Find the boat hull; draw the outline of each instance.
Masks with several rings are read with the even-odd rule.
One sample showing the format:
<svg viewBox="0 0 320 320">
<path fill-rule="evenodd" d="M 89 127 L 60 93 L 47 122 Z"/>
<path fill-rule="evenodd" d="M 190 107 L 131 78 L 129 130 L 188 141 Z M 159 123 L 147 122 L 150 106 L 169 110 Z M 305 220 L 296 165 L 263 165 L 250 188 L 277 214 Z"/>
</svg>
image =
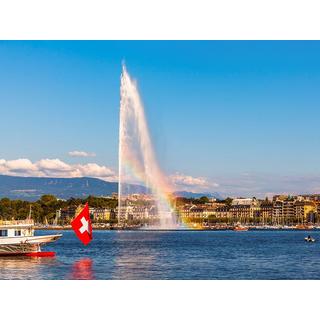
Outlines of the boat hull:
<svg viewBox="0 0 320 320">
<path fill-rule="evenodd" d="M 244 232 L 249 230 L 249 228 L 241 226 L 238 226 L 233 229 L 233 230 L 237 232 Z"/>
<path fill-rule="evenodd" d="M 8 237 L 0 239 L 0 256 L 17 255 L 29 255 L 35 253 L 41 253 L 41 246 L 42 246 L 48 243 L 53 242 L 60 238 L 63 235 L 59 234 L 57 235 L 36 236 L 24 237 Z"/>
</svg>

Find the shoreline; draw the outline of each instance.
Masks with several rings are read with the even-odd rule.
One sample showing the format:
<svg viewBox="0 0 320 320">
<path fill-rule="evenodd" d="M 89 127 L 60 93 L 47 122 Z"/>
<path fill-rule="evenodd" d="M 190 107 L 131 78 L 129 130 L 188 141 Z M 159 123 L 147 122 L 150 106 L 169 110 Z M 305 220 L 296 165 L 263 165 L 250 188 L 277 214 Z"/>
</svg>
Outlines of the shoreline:
<svg viewBox="0 0 320 320">
<path fill-rule="evenodd" d="M 93 227 L 92 230 L 109 231 L 130 231 L 153 232 L 165 232 L 172 231 L 176 232 L 176 231 L 180 232 L 185 231 L 191 232 L 198 231 L 204 232 L 217 231 L 229 231 L 240 232 L 233 229 L 235 227 L 216 228 L 194 228 L 160 229 L 135 227 L 117 228 L 119 227 Z M 263 227 L 253 226 L 248 228 L 245 232 L 250 231 L 320 231 L 320 226 L 310 228 L 280 227 Z M 61 231 L 73 230 L 71 226 L 35 226 L 34 229 L 37 230 L 58 230 L 56 231 L 63 230 Z"/>
</svg>

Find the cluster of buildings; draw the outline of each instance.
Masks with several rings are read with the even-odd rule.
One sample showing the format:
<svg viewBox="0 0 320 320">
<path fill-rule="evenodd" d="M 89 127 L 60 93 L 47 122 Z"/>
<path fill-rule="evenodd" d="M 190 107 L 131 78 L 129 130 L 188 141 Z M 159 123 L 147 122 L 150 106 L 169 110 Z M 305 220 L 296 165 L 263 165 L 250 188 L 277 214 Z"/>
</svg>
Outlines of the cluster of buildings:
<svg viewBox="0 0 320 320">
<path fill-rule="evenodd" d="M 120 214 L 123 221 L 139 221 L 150 222 L 154 221 L 158 218 L 157 213 L 156 207 L 153 205 L 127 205 L 122 207 L 121 206 Z M 118 221 L 118 208 L 114 209 L 106 208 L 100 208 L 90 207 L 89 210 L 91 219 L 95 222 Z M 68 207 L 59 209 L 56 213 L 57 215 L 57 219 L 63 223 L 67 223 L 71 221 L 78 213 L 79 208 L 76 206 L 70 206 Z"/>
<path fill-rule="evenodd" d="M 152 221 L 156 221 L 158 218 L 157 209 L 155 205 L 153 204 L 147 205 L 143 204 L 145 205 L 129 205 L 123 206 L 119 211 L 117 208 L 117 218 L 119 213 L 120 215 L 120 220 L 124 222 L 125 221 L 136 221 L 147 222 L 152 223 Z"/>
<path fill-rule="evenodd" d="M 115 210 L 107 208 L 98 208 L 90 207 L 89 209 L 91 218 L 95 221 L 106 221 L 115 220 L 117 215 L 115 211 Z M 59 209 L 57 212 L 57 218 L 61 221 L 65 222 L 69 222 L 77 215 L 79 208 L 76 206 L 70 206 L 68 207 Z"/>
<path fill-rule="evenodd" d="M 314 223 L 320 223 L 320 195 L 303 195 L 297 196 L 277 195 L 270 199 L 261 200 L 254 198 L 238 198 L 234 199 L 230 202 L 211 199 L 207 203 L 195 204 L 189 201 L 181 204 L 175 207 L 178 220 L 184 221 L 235 224 L 235 223 L 248 224 L 259 224 L 282 225 Z M 149 197 L 141 199 L 141 195 L 132 195 L 127 204 L 121 207 L 120 212 L 121 221 L 139 221 L 142 223 L 151 223 L 159 218 L 156 207 Z M 118 207 L 114 209 L 106 208 L 97 208 L 91 207 L 90 212 L 91 218 L 96 222 L 117 221 L 119 217 Z M 60 221 L 70 222 L 77 213 L 78 208 L 74 205 L 66 208 L 62 208 L 57 212 L 57 216 Z"/>
<path fill-rule="evenodd" d="M 247 224 L 251 223 L 258 224 L 272 224 L 274 225 L 314 223 L 320 222 L 320 195 L 289 196 L 285 195 L 275 195 L 272 200 L 261 200 L 254 198 L 243 198 L 233 199 L 230 205 L 222 202 L 211 202 L 207 204 L 200 205 L 186 204 L 178 209 L 181 219 L 207 219 L 212 221 L 228 223 L 240 223 Z"/>
</svg>

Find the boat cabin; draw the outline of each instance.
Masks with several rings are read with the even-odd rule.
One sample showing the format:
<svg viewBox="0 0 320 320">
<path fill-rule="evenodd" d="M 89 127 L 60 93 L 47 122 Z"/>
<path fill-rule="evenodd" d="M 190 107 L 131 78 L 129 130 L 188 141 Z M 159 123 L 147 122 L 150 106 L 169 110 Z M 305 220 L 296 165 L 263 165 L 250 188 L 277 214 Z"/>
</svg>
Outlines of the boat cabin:
<svg viewBox="0 0 320 320">
<path fill-rule="evenodd" d="M 34 221 L 31 219 L 28 219 L 24 220 L 14 220 L 4 221 L 0 220 L 0 237 L 20 237 L 33 236 L 34 234 Z"/>
</svg>

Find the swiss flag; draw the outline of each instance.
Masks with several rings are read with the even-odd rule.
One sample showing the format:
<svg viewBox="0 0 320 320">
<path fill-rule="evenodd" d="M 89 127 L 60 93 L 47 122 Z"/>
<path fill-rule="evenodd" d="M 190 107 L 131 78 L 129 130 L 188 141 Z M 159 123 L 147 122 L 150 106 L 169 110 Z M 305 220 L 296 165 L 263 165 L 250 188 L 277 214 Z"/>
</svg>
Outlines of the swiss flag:
<svg viewBox="0 0 320 320">
<path fill-rule="evenodd" d="M 86 202 L 85 206 L 81 212 L 75 217 L 71 223 L 71 225 L 74 231 L 78 237 L 82 242 L 85 245 L 89 244 L 92 239 L 92 227 L 90 218 L 88 202 L 87 204 Z"/>
</svg>

